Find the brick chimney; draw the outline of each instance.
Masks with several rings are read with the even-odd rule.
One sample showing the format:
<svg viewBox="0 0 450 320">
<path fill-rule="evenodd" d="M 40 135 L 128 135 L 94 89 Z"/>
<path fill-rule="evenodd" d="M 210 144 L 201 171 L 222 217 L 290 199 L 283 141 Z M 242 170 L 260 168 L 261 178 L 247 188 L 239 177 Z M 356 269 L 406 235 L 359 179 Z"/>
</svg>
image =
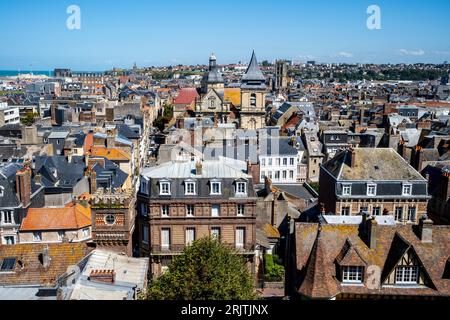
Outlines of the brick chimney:
<svg viewBox="0 0 450 320">
<path fill-rule="evenodd" d="M 114 283 L 116 274 L 113 270 L 92 270 L 89 277 L 89 280 L 94 282 L 109 283 Z"/>
<path fill-rule="evenodd" d="M 25 167 L 25 168 L 21 170 L 16 173 L 16 191 L 17 197 L 22 204 L 24 208 L 26 208 L 30 205 L 31 199 L 31 170 L 29 167 Z"/>
<path fill-rule="evenodd" d="M 97 184 L 96 177 L 97 179 L 96 172 L 90 168 L 88 172 L 89 183 L 90 187 L 90 193 L 93 194 L 97 191 Z"/>
<path fill-rule="evenodd" d="M 419 225 L 419 233 L 420 239 L 422 243 L 432 243 L 433 225 L 433 221 L 429 219 L 427 215 L 425 214 L 420 218 Z"/>
</svg>

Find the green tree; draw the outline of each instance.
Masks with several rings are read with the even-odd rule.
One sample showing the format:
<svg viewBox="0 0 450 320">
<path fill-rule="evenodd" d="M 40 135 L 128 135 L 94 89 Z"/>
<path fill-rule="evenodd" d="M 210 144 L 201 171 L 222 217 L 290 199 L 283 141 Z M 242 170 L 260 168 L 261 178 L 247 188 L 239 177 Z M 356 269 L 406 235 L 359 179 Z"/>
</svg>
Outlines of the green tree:
<svg viewBox="0 0 450 320">
<path fill-rule="evenodd" d="M 32 112 L 27 112 L 25 116 L 21 119 L 21 123 L 26 126 L 32 126 L 35 122 L 35 117 L 38 115 Z"/>
<path fill-rule="evenodd" d="M 165 274 L 151 283 L 148 292 L 148 300 L 252 300 L 256 298 L 253 288 L 253 282 L 252 277 L 245 267 L 243 258 L 237 254 L 232 250 L 225 247 L 218 241 L 212 238 L 204 238 L 194 242 L 191 246 L 187 247 L 182 255 L 175 257 L 168 270 Z"/>
<path fill-rule="evenodd" d="M 284 267 L 281 265 L 278 256 L 274 255 L 268 255 L 268 254 L 264 256 L 265 266 L 265 279 L 270 282 L 283 281 L 285 273 Z"/>
</svg>

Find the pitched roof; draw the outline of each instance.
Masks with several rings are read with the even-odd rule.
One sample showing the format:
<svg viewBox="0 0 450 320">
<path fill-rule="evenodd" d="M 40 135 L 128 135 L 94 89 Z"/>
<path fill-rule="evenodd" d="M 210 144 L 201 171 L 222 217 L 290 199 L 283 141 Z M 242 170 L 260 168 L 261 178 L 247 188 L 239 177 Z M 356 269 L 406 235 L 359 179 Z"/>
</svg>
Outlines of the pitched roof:
<svg viewBox="0 0 450 320">
<path fill-rule="evenodd" d="M 188 105 L 194 102 L 199 96 L 199 95 L 196 88 L 184 88 L 182 89 L 181 89 L 176 99 L 175 98 L 174 104 L 186 104 Z"/>
<path fill-rule="evenodd" d="M 70 243 L 64 244 L 20 244 L 9 246 L 0 246 L 0 259 L 11 258 L 16 258 L 14 272 L 0 273 L 0 285 L 10 286 L 17 285 L 31 285 L 54 286 L 58 277 L 65 273 L 69 266 L 75 265 L 79 262 L 88 254 L 90 250 L 85 243 Z M 44 268 L 39 256 L 48 249 L 48 255 L 50 259 L 50 264 L 48 268 Z"/>
<path fill-rule="evenodd" d="M 76 230 L 91 226 L 91 211 L 90 207 L 85 207 L 80 204 L 72 205 L 62 208 L 30 208 L 26 217 L 22 222 L 20 229 L 21 232 L 47 230 Z"/>
<path fill-rule="evenodd" d="M 416 180 L 425 181 L 425 179 L 392 148 L 354 148 L 356 154 L 354 167 L 350 167 L 351 151 L 347 150 L 340 152 L 332 159 L 324 164 L 323 168 L 333 175 L 337 180 L 366 180 L 381 181 L 394 180 L 398 181 L 405 180 Z"/>
<path fill-rule="evenodd" d="M 94 156 L 104 157 L 112 161 L 127 161 L 131 160 L 131 156 L 129 154 L 122 150 L 117 148 L 109 148 L 97 146 L 95 146 L 91 148 L 91 155 Z"/>
<path fill-rule="evenodd" d="M 299 292 L 311 297 L 330 298 L 340 293 L 388 295 L 415 295 L 450 296 L 450 279 L 444 279 L 443 275 L 450 252 L 450 245 L 448 238 L 450 226 L 432 226 L 433 243 L 423 243 L 417 235 L 416 226 L 404 225 L 376 225 L 376 245 L 373 249 L 369 248 L 360 235 L 360 225 L 323 224 L 318 237 L 318 224 L 298 223 L 296 227 L 296 243 L 297 269 L 306 275 L 299 278 Z M 403 287 L 382 285 L 372 290 L 364 284 L 360 286 L 346 286 L 341 284 L 336 273 L 336 263 L 340 261 L 345 264 L 358 263 L 353 266 L 375 266 L 382 270 L 380 282 L 390 273 L 407 248 L 413 248 L 424 269 L 426 275 L 431 280 L 432 286 Z M 348 243 L 352 244 L 347 249 Z"/>
<path fill-rule="evenodd" d="M 253 81 L 260 81 L 265 82 L 266 80 L 264 76 L 259 67 L 256 56 L 254 51 L 253 51 L 250 63 L 242 79 L 244 82 Z"/>
<path fill-rule="evenodd" d="M 224 91 L 224 100 L 227 101 L 231 102 L 234 106 L 240 106 L 241 104 L 241 92 L 240 88 L 225 88 Z"/>
</svg>

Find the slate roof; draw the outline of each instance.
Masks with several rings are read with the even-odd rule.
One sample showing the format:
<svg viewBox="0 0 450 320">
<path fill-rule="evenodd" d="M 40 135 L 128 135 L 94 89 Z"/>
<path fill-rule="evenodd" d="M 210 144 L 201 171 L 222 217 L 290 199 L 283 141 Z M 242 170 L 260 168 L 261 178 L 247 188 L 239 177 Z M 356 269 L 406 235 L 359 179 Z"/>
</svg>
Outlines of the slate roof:
<svg viewBox="0 0 450 320">
<path fill-rule="evenodd" d="M 304 275 L 299 277 L 298 293 L 313 298 L 331 298 L 340 293 L 384 295 L 421 296 L 450 296 L 450 279 L 444 278 L 447 262 L 450 255 L 449 226 L 433 226 L 433 243 L 422 243 L 416 233 L 415 228 L 409 225 L 381 225 L 377 226 L 376 248 L 370 249 L 360 237 L 360 225 L 346 225 L 324 224 L 320 228 L 318 224 L 298 223 L 296 227 L 296 268 Z M 365 262 L 367 266 L 378 266 L 381 271 L 381 283 L 383 283 L 386 277 L 394 268 L 399 259 L 408 249 L 412 249 L 417 255 L 431 283 L 430 287 L 418 286 L 383 286 L 373 289 L 369 289 L 366 284 L 350 286 L 341 284 L 336 274 L 337 263 L 340 257 L 347 264 L 354 264 L 356 258 L 360 260 L 358 266 Z M 344 252 L 349 250 L 355 251 L 347 258 Z"/>
<path fill-rule="evenodd" d="M 47 188 L 55 187 L 56 188 L 73 188 L 84 176 L 84 172 L 86 168 L 86 165 L 83 157 L 72 157 L 72 162 L 69 163 L 66 157 L 62 156 L 38 156 L 35 160 L 35 173 L 41 175 L 41 184 Z"/>
<path fill-rule="evenodd" d="M 96 171 L 97 179 L 97 187 L 108 188 L 119 188 L 123 186 L 128 177 L 128 174 L 121 170 L 118 165 L 108 159 L 104 158 L 105 160 L 105 164 L 104 168 L 100 163 L 96 163 L 92 166 L 92 170 Z"/>
<path fill-rule="evenodd" d="M 263 156 L 296 156 L 298 153 L 297 149 L 290 145 L 291 138 L 286 138 L 283 137 L 279 138 L 271 138 L 262 140 L 260 144 L 260 154 Z"/>
<path fill-rule="evenodd" d="M 254 50 L 248 67 L 245 73 L 242 78 L 243 83 L 244 82 L 254 82 L 252 81 L 261 82 L 265 82 L 266 80 L 264 76 L 259 67 L 256 56 Z"/>
<path fill-rule="evenodd" d="M 331 160 L 322 165 L 327 171 L 338 180 L 344 180 L 355 181 L 353 180 L 394 181 L 425 181 L 425 179 L 392 148 L 356 148 L 356 163 L 353 168 L 349 166 L 351 157 L 350 151 L 346 150 L 339 153 Z"/>
</svg>

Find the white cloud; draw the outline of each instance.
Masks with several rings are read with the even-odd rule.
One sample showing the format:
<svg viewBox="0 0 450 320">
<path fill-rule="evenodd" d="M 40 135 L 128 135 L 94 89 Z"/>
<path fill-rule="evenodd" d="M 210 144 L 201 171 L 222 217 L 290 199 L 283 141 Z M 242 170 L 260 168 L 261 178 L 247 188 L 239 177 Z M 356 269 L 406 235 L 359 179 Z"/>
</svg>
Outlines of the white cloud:
<svg viewBox="0 0 450 320">
<path fill-rule="evenodd" d="M 400 53 L 401 55 L 414 56 L 421 56 L 425 55 L 425 51 L 421 49 L 415 50 L 400 49 Z"/>
<path fill-rule="evenodd" d="M 450 55 L 450 51 L 435 51 L 435 54 L 438 55 Z"/>
<path fill-rule="evenodd" d="M 306 60 L 312 60 L 316 59 L 316 57 L 312 55 L 308 54 L 302 55 L 304 54 L 300 54 L 297 56 L 299 59 Z"/>
<path fill-rule="evenodd" d="M 354 54 L 352 53 L 341 51 L 343 52 L 341 52 L 331 55 L 332 58 L 341 57 L 346 58 L 350 58 L 354 57 Z"/>
</svg>

